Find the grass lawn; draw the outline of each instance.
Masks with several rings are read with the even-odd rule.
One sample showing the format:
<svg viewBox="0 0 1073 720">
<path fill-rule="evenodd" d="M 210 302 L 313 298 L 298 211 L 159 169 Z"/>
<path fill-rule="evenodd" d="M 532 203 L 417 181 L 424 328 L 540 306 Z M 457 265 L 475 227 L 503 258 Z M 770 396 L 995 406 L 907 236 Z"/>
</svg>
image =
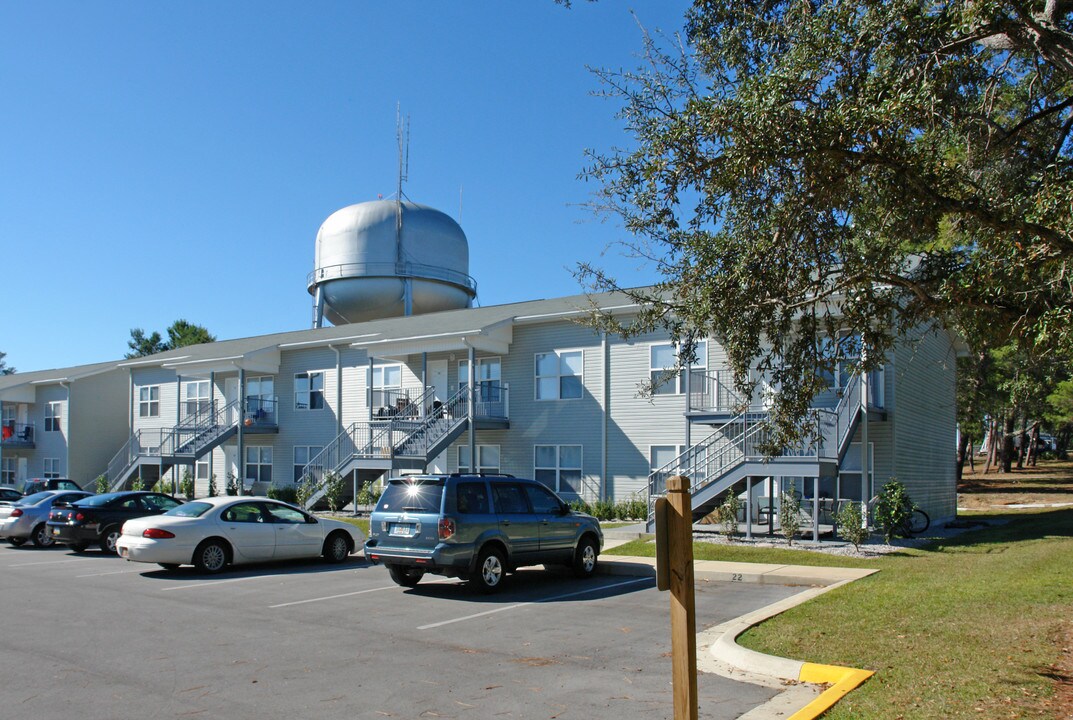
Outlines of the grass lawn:
<svg viewBox="0 0 1073 720">
<path fill-rule="evenodd" d="M 863 559 L 797 551 L 727 546 L 695 543 L 696 559 L 879 568 L 882 572 L 826 594 L 753 628 L 739 640 L 744 646 L 783 657 L 871 669 L 877 674 L 824 715 L 830 719 L 965 718 L 1073 718 L 1073 533 L 1073 509 L 989 513 L 985 517 L 995 524 L 922 549 L 909 549 L 885 556 Z M 651 543 L 638 541 L 606 551 L 610 554 L 654 555 Z M 1066 467 L 1061 484 L 1073 489 L 1073 466 Z"/>
<path fill-rule="evenodd" d="M 356 517 L 348 516 L 334 515 L 330 518 L 336 520 L 351 524 L 361 529 L 367 538 L 368 537 L 369 531 L 369 518 L 365 517 Z"/>
</svg>

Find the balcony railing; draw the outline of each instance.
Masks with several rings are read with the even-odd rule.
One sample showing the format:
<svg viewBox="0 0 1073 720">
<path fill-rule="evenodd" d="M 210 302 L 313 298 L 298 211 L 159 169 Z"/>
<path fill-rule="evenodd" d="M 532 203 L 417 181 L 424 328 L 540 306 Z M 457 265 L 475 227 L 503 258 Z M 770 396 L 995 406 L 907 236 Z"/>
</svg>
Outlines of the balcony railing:
<svg viewBox="0 0 1073 720">
<path fill-rule="evenodd" d="M 4 445 L 15 446 L 24 446 L 33 447 L 35 439 L 35 427 L 33 423 L 18 423 L 11 421 L 7 421 L 0 428 L 0 440 Z"/>
<path fill-rule="evenodd" d="M 278 400 L 277 396 L 268 397 L 248 396 L 245 401 L 244 418 L 244 425 L 248 427 L 253 426 L 273 426 L 278 425 Z"/>
</svg>

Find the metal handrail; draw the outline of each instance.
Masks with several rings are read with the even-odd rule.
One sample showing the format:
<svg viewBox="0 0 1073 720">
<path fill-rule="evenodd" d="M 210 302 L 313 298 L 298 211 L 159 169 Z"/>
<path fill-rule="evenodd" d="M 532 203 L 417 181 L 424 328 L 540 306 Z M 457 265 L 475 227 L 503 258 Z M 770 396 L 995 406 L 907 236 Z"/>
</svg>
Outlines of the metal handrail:
<svg viewBox="0 0 1073 720">
<path fill-rule="evenodd" d="M 433 411 L 436 389 L 432 386 L 418 389 L 418 394 L 414 397 L 415 390 L 411 388 L 388 388 L 374 389 L 371 396 L 371 406 L 376 409 L 373 415 L 377 418 L 411 418 L 423 417 Z"/>
<path fill-rule="evenodd" d="M 703 410 L 722 412 L 737 412 L 743 404 L 742 397 L 736 392 L 731 373 L 723 370 L 712 372 L 706 372 L 691 370 L 689 406 L 690 410 Z"/>
<path fill-rule="evenodd" d="M 456 426 L 467 419 L 469 415 L 470 392 L 468 386 L 463 386 L 434 413 L 426 417 L 415 427 L 411 424 L 407 427 L 393 422 L 392 434 L 401 436 L 398 441 L 392 443 L 394 454 L 409 457 L 427 457 L 428 451 Z M 476 410 L 480 403 L 476 403 L 474 409 Z"/>
<path fill-rule="evenodd" d="M 438 266 L 407 262 L 368 262 L 364 263 L 344 263 L 317 268 L 307 275 L 307 289 L 313 288 L 318 282 L 351 277 L 406 277 L 442 281 L 462 286 L 476 295 L 477 283 L 473 277 L 465 273 L 451 270 Z"/>
<path fill-rule="evenodd" d="M 34 423 L 17 423 L 13 421 L 8 421 L 2 425 L 2 429 L 7 432 L 0 433 L 0 442 L 7 443 L 26 443 L 33 442 L 35 437 L 35 427 Z"/>
<path fill-rule="evenodd" d="M 279 406 L 278 397 L 274 395 L 270 397 L 254 396 L 246 396 L 244 404 L 244 420 L 251 424 L 268 425 L 278 425 L 277 412 Z"/>
</svg>

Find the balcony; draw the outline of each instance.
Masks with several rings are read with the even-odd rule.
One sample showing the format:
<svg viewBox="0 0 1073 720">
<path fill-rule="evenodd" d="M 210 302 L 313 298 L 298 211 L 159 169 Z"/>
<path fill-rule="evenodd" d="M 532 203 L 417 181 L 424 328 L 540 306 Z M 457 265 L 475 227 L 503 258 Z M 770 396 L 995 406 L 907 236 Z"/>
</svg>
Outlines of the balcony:
<svg viewBox="0 0 1073 720">
<path fill-rule="evenodd" d="M 278 433 L 278 398 L 275 396 L 269 397 L 249 396 L 245 399 L 243 417 L 243 433 L 259 434 Z"/>
<path fill-rule="evenodd" d="M 6 448 L 14 448 L 35 449 L 35 428 L 33 423 L 18 423 L 9 421 L 0 426 L 0 444 Z"/>
</svg>

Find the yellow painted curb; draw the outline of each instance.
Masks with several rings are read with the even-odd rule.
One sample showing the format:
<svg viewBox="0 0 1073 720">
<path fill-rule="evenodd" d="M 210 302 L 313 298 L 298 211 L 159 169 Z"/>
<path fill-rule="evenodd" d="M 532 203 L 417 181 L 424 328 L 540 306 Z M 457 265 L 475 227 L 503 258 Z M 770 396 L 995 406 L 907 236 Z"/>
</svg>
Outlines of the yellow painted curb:
<svg viewBox="0 0 1073 720">
<path fill-rule="evenodd" d="M 802 683 L 831 684 L 823 693 L 803 708 L 791 715 L 788 720 L 811 720 L 820 716 L 843 697 L 873 675 L 873 671 L 838 666 L 804 663 L 801 669 L 799 679 Z"/>
</svg>

